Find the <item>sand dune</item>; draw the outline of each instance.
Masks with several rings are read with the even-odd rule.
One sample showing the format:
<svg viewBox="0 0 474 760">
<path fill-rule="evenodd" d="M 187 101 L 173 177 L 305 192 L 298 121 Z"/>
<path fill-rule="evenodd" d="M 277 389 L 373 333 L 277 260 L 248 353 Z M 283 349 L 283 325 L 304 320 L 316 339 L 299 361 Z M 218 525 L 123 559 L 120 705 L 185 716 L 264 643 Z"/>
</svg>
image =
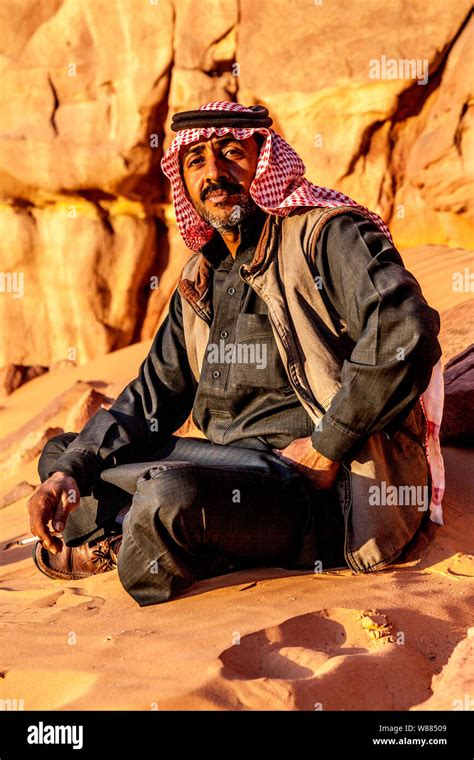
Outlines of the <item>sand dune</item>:
<svg viewBox="0 0 474 760">
<path fill-rule="evenodd" d="M 318 575 L 272 568 L 253 569 L 203 581 L 171 603 L 140 609 L 120 586 L 116 571 L 77 582 L 50 581 L 37 572 L 30 559 L 30 547 L 4 549 L 8 540 L 28 534 L 24 499 L 2 510 L 1 644 L 0 699 L 24 699 L 25 709 L 323 709 L 409 709 L 430 699 L 432 678 L 441 672 L 457 645 L 466 637 L 472 614 L 470 591 L 472 584 L 474 535 L 472 513 L 474 489 L 464 476 L 472 461 L 472 452 L 445 449 L 448 480 L 445 527 L 428 526 L 403 564 L 370 576 L 352 576 L 348 570 Z M 386 617 L 377 619 L 384 635 L 374 639 L 362 613 L 371 609 Z M 443 702 L 462 698 L 452 678 L 444 689 Z M 406 675 L 402 689 L 398 688 L 400 668 Z"/>
</svg>

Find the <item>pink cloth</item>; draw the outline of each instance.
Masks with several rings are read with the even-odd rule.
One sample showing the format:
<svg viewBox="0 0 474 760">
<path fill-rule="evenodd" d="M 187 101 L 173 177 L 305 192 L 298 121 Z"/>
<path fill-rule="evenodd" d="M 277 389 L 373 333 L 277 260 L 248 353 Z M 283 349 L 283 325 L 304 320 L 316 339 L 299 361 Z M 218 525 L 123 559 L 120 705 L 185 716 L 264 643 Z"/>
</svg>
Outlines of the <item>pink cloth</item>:
<svg viewBox="0 0 474 760">
<path fill-rule="evenodd" d="M 180 147 L 213 136 L 221 136 L 230 132 L 237 140 L 249 139 L 256 131 L 266 136 L 260 150 L 255 176 L 250 188 L 250 194 L 256 204 L 266 212 L 286 216 L 292 208 L 317 206 L 332 207 L 347 205 L 364 211 L 389 239 L 394 244 L 389 229 L 380 216 L 338 191 L 312 184 L 304 176 L 305 166 L 301 158 L 287 142 L 271 128 L 261 127 L 256 128 L 206 127 L 179 130 L 161 161 L 162 170 L 171 182 L 174 205 L 178 227 L 187 246 L 197 253 L 211 237 L 215 229 L 199 216 L 185 192 L 180 172 L 179 153 Z M 445 487 L 444 468 L 439 439 L 439 430 L 443 411 L 444 395 L 444 383 L 440 360 L 433 370 L 429 385 L 420 398 L 427 423 L 425 446 L 432 478 L 432 495 L 429 507 L 431 520 L 442 526 L 442 499 Z M 243 105 L 227 101 L 216 101 L 202 105 L 199 110 L 251 111 Z"/>
</svg>

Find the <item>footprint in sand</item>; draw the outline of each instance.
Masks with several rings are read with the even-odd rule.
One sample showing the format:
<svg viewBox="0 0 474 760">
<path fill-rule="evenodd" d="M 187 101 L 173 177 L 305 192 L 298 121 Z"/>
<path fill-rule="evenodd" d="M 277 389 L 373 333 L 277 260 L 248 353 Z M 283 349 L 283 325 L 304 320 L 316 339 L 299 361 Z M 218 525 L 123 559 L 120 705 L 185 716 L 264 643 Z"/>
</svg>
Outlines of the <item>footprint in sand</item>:
<svg viewBox="0 0 474 760">
<path fill-rule="evenodd" d="M 460 553 L 457 553 L 451 561 L 447 568 L 448 572 L 457 576 L 474 577 L 474 556 Z"/>
<path fill-rule="evenodd" d="M 0 588 L 0 604 L 6 603 L 7 610 L 2 616 L 3 622 L 29 622 L 38 623 L 51 622 L 70 609 L 83 605 L 88 610 L 96 610 L 104 604 L 105 600 L 100 597 L 89 595 L 82 587 L 69 587 L 62 585 L 53 591 L 49 588 L 16 590 L 12 588 Z"/>
<path fill-rule="evenodd" d="M 225 651 L 220 658 L 223 664 L 235 673 L 245 676 L 293 679 L 310 678 L 332 657 L 348 654 L 368 653 L 369 638 L 377 638 L 373 635 L 376 630 L 384 631 L 387 638 L 392 630 L 386 616 L 374 611 L 359 611 L 339 608 L 330 610 L 323 610 L 296 618 L 292 618 L 280 626 L 245 637 L 239 645 Z M 290 645 L 298 640 L 299 644 L 295 646 Z"/>
<path fill-rule="evenodd" d="M 210 683 L 200 691 L 200 698 L 219 694 L 219 699 L 227 709 L 282 709 L 302 710 L 405 709 L 429 696 L 433 665 L 398 637 L 397 632 L 386 615 L 376 610 L 359 610 L 344 608 L 325 609 L 288 619 L 279 625 L 247 635 L 220 655 L 220 668 Z M 400 689 L 400 673 L 403 673 L 404 688 Z"/>
<path fill-rule="evenodd" d="M 454 556 L 442 561 L 427 568 L 427 571 L 436 573 L 448 578 L 459 581 L 463 577 L 474 577 L 474 556 L 469 554 L 465 554 L 458 552 Z"/>
</svg>

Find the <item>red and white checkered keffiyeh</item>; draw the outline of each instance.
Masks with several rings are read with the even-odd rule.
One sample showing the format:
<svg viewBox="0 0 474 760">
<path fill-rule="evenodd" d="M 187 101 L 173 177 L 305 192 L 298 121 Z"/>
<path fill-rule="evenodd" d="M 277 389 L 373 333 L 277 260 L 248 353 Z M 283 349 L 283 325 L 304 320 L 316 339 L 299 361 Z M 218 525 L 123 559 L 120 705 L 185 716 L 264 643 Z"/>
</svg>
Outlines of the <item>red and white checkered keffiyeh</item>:
<svg viewBox="0 0 474 760">
<path fill-rule="evenodd" d="M 171 182 L 173 200 L 178 228 L 187 246 L 198 253 L 213 234 L 214 228 L 201 218 L 186 195 L 180 172 L 179 155 L 181 146 L 211 137 L 232 133 L 237 140 L 245 140 L 257 132 L 264 135 L 265 139 L 260 149 L 255 176 L 249 191 L 254 201 L 264 212 L 286 216 L 292 208 L 318 206 L 334 208 L 343 205 L 349 205 L 365 212 L 393 244 L 392 236 L 385 222 L 376 214 L 339 191 L 313 184 L 304 177 L 305 166 L 301 158 L 287 142 L 271 128 L 202 127 L 179 130 L 161 160 L 162 170 Z M 443 524 L 442 513 L 442 499 L 445 485 L 444 468 L 439 439 L 439 435 L 444 399 L 444 383 L 440 360 L 433 370 L 429 386 L 420 398 L 427 421 L 427 436 L 425 445 L 432 476 L 432 494 L 430 506 L 430 518 L 438 524 Z M 251 112 L 246 106 L 229 101 L 214 101 L 200 106 L 199 110 L 207 110 Z"/>
</svg>

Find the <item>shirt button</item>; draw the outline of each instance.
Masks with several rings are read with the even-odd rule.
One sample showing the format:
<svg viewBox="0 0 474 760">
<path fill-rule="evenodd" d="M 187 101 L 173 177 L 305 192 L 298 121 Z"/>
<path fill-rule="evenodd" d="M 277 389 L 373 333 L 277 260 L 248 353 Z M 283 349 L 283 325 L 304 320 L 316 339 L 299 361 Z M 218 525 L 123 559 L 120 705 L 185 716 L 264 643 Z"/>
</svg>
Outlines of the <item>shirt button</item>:
<svg viewBox="0 0 474 760">
<path fill-rule="evenodd" d="M 226 338 L 228 336 L 228 332 L 226 330 L 222 330 L 224 331 L 221 331 L 220 335 L 222 338 Z"/>
<path fill-rule="evenodd" d="M 237 290 L 233 287 L 229 287 L 227 292 L 229 293 L 227 294 L 234 295 L 236 291 Z"/>
<path fill-rule="evenodd" d="M 214 378 L 216 378 L 220 377 L 220 371 L 216 370 L 212 373 Z"/>
</svg>

